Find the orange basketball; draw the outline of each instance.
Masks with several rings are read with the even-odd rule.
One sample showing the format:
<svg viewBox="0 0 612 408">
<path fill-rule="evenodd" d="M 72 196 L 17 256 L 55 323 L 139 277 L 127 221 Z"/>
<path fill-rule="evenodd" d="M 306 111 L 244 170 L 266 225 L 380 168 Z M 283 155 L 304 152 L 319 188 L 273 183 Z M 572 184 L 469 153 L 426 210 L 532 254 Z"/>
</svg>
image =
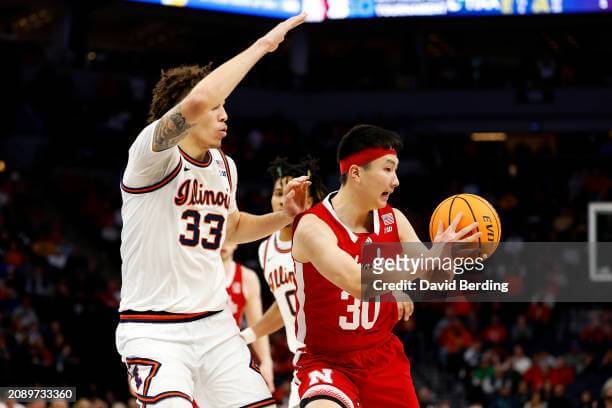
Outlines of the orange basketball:
<svg viewBox="0 0 612 408">
<path fill-rule="evenodd" d="M 460 211 L 463 216 L 456 229 L 458 231 L 463 228 L 474 222 L 478 222 L 477 230 L 481 233 L 478 244 L 481 249 L 480 255 L 484 257 L 491 256 L 496 249 L 501 238 L 501 225 L 498 214 L 490 203 L 483 198 L 479 196 L 471 194 L 459 194 L 450 197 L 441 202 L 434 211 L 430 221 L 429 228 L 430 238 L 432 243 L 437 232 L 439 220 L 441 221 L 445 230 Z"/>
</svg>

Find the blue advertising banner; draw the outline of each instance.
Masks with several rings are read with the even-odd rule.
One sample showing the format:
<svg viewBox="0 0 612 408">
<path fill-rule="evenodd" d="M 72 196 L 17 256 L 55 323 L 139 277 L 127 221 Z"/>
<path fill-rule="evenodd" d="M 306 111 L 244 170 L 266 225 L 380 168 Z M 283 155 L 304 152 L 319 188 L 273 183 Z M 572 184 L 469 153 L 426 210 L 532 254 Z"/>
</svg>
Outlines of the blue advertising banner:
<svg viewBox="0 0 612 408">
<path fill-rule="evenodd" d="M 367 18 L 402 16 L 472 16 L 549 14 L 610 12 L 612 0 L 129 0 L 136 2 L 151 3 L 169 6 L 194 8 L 233 13 L 256 15 L 277 18 L 285 18 L 303 11 L 308 12 L 310 22 L 331 19 Z"/>
</svg>

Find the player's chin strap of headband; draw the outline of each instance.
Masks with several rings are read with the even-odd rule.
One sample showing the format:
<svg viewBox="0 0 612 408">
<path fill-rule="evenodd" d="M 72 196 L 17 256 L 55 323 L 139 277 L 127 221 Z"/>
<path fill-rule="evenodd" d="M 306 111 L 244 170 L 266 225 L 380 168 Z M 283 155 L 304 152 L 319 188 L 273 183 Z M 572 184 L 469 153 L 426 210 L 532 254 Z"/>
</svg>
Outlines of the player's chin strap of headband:
<svg viewBox="0 0 612 408">
<path fill-rule="evenodd" d="M 397 153 L 394 149 L 390 149 L 379 147 L 374 147 L 370 148 L 367 148 L 352 154 L 346 157 L 340 161 L 340 171 L 341 175 L 346 174 L 348 171 L 351 165 L 356 165 L 361 166 L 388 154 L 397 155 Z"/>
</svg>

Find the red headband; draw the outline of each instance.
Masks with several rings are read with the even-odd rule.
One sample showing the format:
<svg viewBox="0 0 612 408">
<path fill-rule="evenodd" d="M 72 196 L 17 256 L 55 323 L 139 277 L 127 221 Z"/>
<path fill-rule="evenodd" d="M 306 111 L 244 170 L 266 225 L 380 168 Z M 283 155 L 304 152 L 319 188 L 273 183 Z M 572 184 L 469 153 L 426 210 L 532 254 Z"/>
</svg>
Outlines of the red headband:
<svg viewBox="0 0 612 408">
<path fill-rule="evenodd" d="M 352 154 L 346 157 L 340 161 L 340 172 L 342 175 L 348 172 L 351 165 L 356 165 L 360 166 L 363 165 L 388 154 L 397 155 L 397 152 L 393 149 L 388 149 L 380 147 L 374 147 L 372 148 L 367 148 L 360 151 Z"/>
</svg>

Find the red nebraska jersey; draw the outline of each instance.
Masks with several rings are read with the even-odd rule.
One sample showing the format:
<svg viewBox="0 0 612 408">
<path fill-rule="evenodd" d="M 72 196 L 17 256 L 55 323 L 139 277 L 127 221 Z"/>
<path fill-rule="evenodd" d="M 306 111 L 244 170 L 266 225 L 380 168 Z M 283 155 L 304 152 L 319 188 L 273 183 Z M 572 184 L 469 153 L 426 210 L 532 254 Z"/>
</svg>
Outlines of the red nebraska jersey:
<svg viewBox="0 0 612 408">
<path fill-rule="evenodd" d="M 297 308 L 296 325 L 297 339 L 305 345 L 304 351 L 314 353 L 329 353 L 353 351 L 369 348 L 386 342 L 392 335 L 392 329 L 397 322 L 398 312 L 397 304 L 393 301 L 384 301 L 362 302 L 332 283 L 316 270 L 312 263 L 302 263 L 295 261 L 297 290 Z M 388 205 L 382 209 L 373 211 L 373 231 L 368 233 L 354 233 L 339 219 L 330 201 L 333 193 L 320 203 L 298 216 L 294 222 L 294 232 L 304 214 L 314 214 L 329 226 L 337 238 L 337 245 L 360 263 L 362 245 L 366 242 L 400 242 L 397 226 L 392 207 Z"/>
<path fill-rule="evenodd" d="M 229 303 L 230 309 L 237 324 L 240 328 L 243 311 L 246 304 L 246 298 L 244 294 L 244 289 L 242 269 L 242 265 L 238 263 L 234 263 L 235 267 L 233 278 L 227 285 L 227 292 L 229 296 Z"/>
</svg>

